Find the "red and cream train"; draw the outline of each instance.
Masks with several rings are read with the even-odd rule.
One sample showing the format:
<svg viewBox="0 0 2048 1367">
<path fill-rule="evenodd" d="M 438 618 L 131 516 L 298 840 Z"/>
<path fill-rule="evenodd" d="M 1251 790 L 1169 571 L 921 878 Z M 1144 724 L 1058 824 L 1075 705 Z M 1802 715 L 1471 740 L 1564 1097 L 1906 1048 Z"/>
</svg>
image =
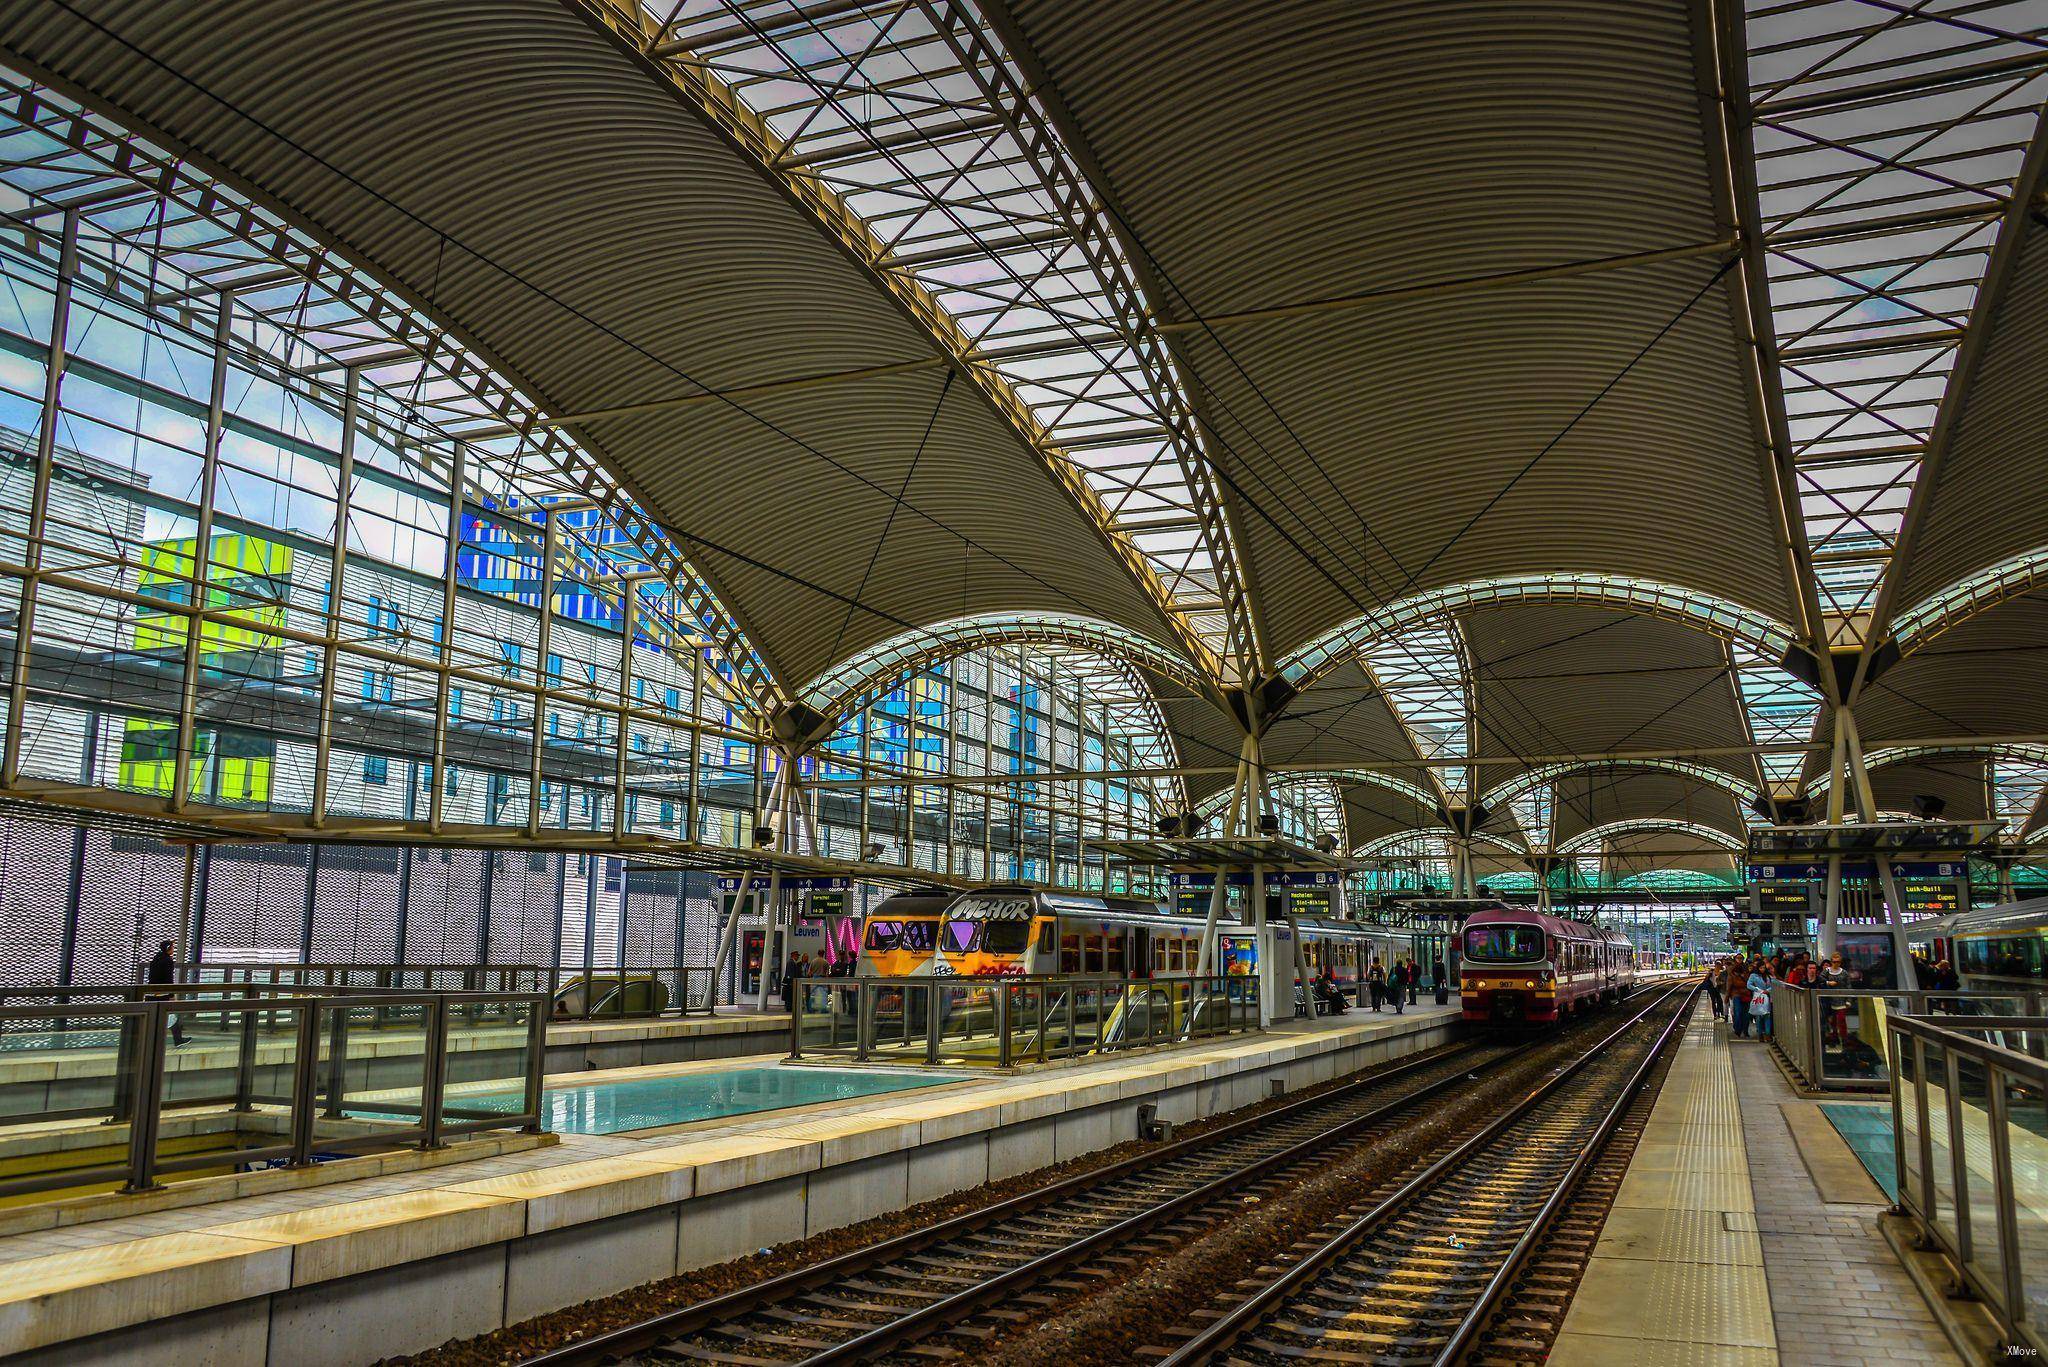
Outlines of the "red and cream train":
<svg viewBox="0 0 2048 1367">
<path fill-rule="evenodd" d="M 1472 913 L 1460 930 L 1460 991 L 1464 1021 L 1509 1026 L 1556 1022 L 1620 998 L 1636 983 L 1634 948 L 1622 934 L 1537 911 L 1504 906 Z"/>
</svg>

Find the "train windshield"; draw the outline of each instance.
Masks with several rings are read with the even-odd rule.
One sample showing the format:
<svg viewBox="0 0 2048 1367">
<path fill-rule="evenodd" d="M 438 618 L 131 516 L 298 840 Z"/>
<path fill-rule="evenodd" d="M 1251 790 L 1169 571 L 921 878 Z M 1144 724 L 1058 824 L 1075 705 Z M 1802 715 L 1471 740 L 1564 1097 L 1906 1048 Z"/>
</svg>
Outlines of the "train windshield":
<svg viewBox="0 0 2048 1367">
<path fill-rule="evenodd" d="M 1544 956 L 1544 935 L 1540 927 L 1527 925 L 1489 924 L 1469 927 L 1464 931 L 1464 958 L 1474 963 L 1523 963 L 1541 960 Z"/>
<path fill-rule="evenodd" d="M 1031 940 L 1031 923 L 1025 920 L 999 920 L 995 921 L 947 921 L 945 929 L 945 950 L 951 953 L 979 952 L 997 954 L 1018 954 L 1023 952 Z"/>
<path fill-rule="evenodd" d="M 864 948 L 873 952 L 904 951 L 918 953 L 930 953 L 937 940 L 937 921 L 925 919 L 871 921 L 867 928 Z"/>
</svg>

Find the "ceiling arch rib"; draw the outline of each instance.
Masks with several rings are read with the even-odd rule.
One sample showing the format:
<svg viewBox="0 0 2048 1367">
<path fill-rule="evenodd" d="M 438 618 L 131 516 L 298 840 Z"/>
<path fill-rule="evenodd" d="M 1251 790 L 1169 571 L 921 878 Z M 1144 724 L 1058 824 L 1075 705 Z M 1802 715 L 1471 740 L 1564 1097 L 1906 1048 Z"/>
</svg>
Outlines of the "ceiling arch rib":
<svg viewBox="0 0 2048 1367">
<path fill-rule="evenodd" d="M 1953 745 L 1887 747 L 1871 751 L 1865 758 L 1866 771 L 1957 758 L 1980 760 L 1986 765 L 1984 798 L 1986 815 L 2007 822 L 2007 838 L 2017 838 L 2032 822 L 2048 792 L 2048 746 L 2027 744 Z M 1827 792 L 1832 776 L 1823 773 L 1812 785 L 1817 794 Z"/>
<path fill-rule="evenodd" d="M 1356 647 L 1359 662 L 1382 693 L 1421 760 L 1428 762 L 1470 758 L 1473 746 L 1472 676 L 1462 630 L 1454 618 L 1444 617 L 1395 634 L 1364 641 Z M 1470 800 L 1469 768 L 1434 762 L 1428 772 L 1446 807 L 1463 808 Z"/>
<path fill-rule="evenodd" d="M 1212 686 L 1190 663 L 1166 647 L 1099 619 L 1065 615 L 1022 613 L 967 617 L 904 631 L 841 662 L 801 687 L 799 699 L 828 719 L 837 717 L 873 692 L 923 666 L 976 649 L 1011 644 L 1030 644 L 1073 649 L 1175 681 L 1199 693 L 1212 692 Z"/>
<path fill-rule="evenodd" d="M 1079 169 L 984 21 L 964 2 L 801 0 L 765 6 L 740 0 L 574 0 L 575 4 L 631 45 L 882 283 L 1039 454 L 1145 587 L 1190 653 L 1226 685 L 1251 682 L 1263 657 L 1230 518 L 1176 371 L 1133 274 Z"/>
<path fill-rule="evenodd" d="M 2048 579 L 2048 546 L 2040 546 L 1991 566 L 1939 590 L 1895 617 L 1891 639 L 1901 655 L 1910 655 L 1944 631 L 1996 605 L 2028 593 Z"/>
<path fill-rule="evenodd" d="M 1659 818 L 1630 818 L 1603 824 L 1577 834 L 1558 845 L 1558 854 L 1573 855 L 1599 849 L 1612 839 L 1640 835 L 1676 835 L 1724 850 L 1737 851 L 1744 849 L 1743 841 L 1726 832 L 1697 823 Z"/>
<path fill-rule="evenodd" d="M 1795 655 L 1795 632 L 1774 618 L 1712 595 L 1667 584 L 1621 576 L 1567 572 L 1474 580 L 1401 598 L 1326 631 L 1282 658 L 1277 675 L 1300 690 L 1344 663 L 1352 651 L 1429 620 L 1469 609 L 1526 602 L 1575 602 L 1599 604 L 1674 620 L 1746 646 L 1757 656 L 1781 664 Z"/>
<path fill-rule="evenodd" d="M 1720 768 L 1677 759 L 1627 759 L 1610 761 L 1564 762 L 1530 768 L 1487 791 L 1480 800 L 1484 806 L 1495 808 L 1518 801 L 1533 789 L 1550 786 L 1576 773 L 1615 769 L 1661 771 L 1689 777 L 1703 784 L 1719 788 L 1746 802 L 1759 795 L 1756 786 Z"/>
<path fill-rule="evenodd" d="M 1282 797 L 1303 790 L 1327 789 L 1327 794 L 1316 790 L 1303 804 L 1305 814 L 1321 821 L 1308 830 L 1312 835 L 1326 832 L 1338 836 L 1341 845 L 1349 840 L 1349 823 L 1344 814 L 1342 791 L 1350 787 L 1374 787 L 1405 797 L 1425 814 L 1437 811 L 1439 796 L 1398 776 L 1367 769 L 1338 769 L 1296 773 L 1277 772 L 1268 781 L 1268 792 Z M 1197 815 L 1209 819 L 1223 813 L 1232 794 L 1225 789 L 1211 795 L 1195 807 Z"/>
<path fill-rule="evenodd" d="M 1455 832 L 1444 826 L 1420 827 L 1383 836 L 1359 846 L 1350 852 L 1350 857 L 1356 859 L 1419 857 L 1440 859 L 1445 857 L 1450 842 L 1458 838 Z M 1526 853 L 1525 847 L 1511 838 L 1487 833 L 1473 833 L 1472 840 L 1477 843 L 1519 855 Z"/>
<path fill-rule="evenodd" d="M 1453 614 L 1484 608 L 1536 603 L 1582 603 L 1672 620 L 1726 641 L 1730 674 L 1753 744 L 1793 747 L 1758 756 L 1759 771 L 1776 795 L 1789 796 L 1797 787 L 1805 745 L 1821 712 L 1821 695 L 1803 675 L 1811 676 L 1813 661 L 1795 645 L 1794 631 L 1777 620 L 1721 598 L 1672 585 L 1620 576 L 1568 572 L 1478 580 L 1412 595 L 1356 617 L 1306 643 L 1280 662 L 1278 675 L 1300 691 L 1356 656 L 1375 674 L 1424 758 L 1451 757 L 1461 734 L 1469 746 L 1471 704 L 1469 671 L 1461 671 L 1454 687 L 1464 690 L 1463 732 L 1451 705 L 1455 697 L 1450 661 L 1463 655 L 1444 634 Z M 1468 795 L 1458 791 L 1463 771 L 1452 768 L 1445 783 L 1447 801 L 1462 806 Z M 1388 684 L 1406 685 L 1404 697 Z"/>
<path fill-rule="evenodd" d="M 1816 4 L 1809 0 L 1752 0 L 1746 20 L 1749 132 L 1773 337 L 1804 530 L 1830 647 L 1864 647 L 1937 425 L 2048 83 L 2048 7 L 2035 0 L 1992 6 L 1946 0 L 1915 4 Z"/>
</svg>

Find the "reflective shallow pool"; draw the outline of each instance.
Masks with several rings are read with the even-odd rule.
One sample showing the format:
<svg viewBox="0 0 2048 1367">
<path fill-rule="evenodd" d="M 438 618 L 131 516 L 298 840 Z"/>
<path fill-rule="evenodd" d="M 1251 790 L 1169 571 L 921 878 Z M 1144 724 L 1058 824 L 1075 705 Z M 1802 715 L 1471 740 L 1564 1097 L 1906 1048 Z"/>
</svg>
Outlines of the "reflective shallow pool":
<svg viewBox="0 0 2048 1367">
<path fill-rule="evenodd" d="M 549 1088 L 544 1094 L 544 1111 L 550 1131 L 584 1134 L 603 1134 L 843 1100 L 938 1085 L 960 1080 L 943 1076 L 823 1069 L 770 1067 L 699 1073 L 618 1082 Z"/>
</svg>

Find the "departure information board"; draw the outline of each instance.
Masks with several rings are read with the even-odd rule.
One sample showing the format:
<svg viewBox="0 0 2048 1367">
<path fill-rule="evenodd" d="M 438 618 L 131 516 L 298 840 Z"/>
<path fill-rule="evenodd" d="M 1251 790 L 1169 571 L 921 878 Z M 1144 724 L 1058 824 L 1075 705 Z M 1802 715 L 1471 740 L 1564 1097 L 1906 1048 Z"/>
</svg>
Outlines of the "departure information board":
<svg viewBox="0 0 2048 1367">
<path fill-rule="evenodd" d="M 1909 880 L 1898 885 L 1907 919 L 1920 919 L 1952 915 L 1963 909 L 1959 882 L 1948 880 L 1931 881 Z"/>
<path fill-rule="evenodd" d="M 1327 918 L 1335 915 L 1333 889 L 1324 887 L 1296 887 L 1288 890 L 1288 900 L 1293 914 L 1298 917 Z"/>
</svg>

